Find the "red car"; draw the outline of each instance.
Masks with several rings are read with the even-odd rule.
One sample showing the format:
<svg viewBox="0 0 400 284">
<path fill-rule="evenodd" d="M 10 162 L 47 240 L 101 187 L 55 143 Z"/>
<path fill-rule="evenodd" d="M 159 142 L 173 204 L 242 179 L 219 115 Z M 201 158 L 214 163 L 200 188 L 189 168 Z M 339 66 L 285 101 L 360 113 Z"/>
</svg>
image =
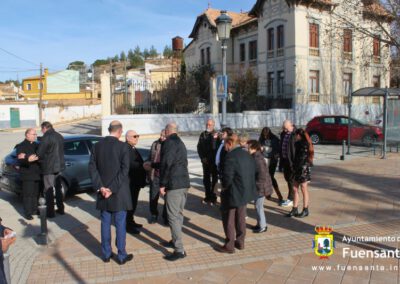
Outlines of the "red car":
<svg viewBox="0 0 400 284">
<path fill-rule="evenodd" d="M 317 116 L 307 123 L 306 130 L 314 144 L 318 144 L 323 141 L 326 142 L 341 142 L 348 139 L 348 117 L 346 116 L 328 115 L 330 116 Z M 382 140 L 383 136 L 381 128 L 362 123 L 352 118 L 351 121 L 351 140 L 354 142 L 361 142 L 368 145 L 375 141 Z"/>
</svg>

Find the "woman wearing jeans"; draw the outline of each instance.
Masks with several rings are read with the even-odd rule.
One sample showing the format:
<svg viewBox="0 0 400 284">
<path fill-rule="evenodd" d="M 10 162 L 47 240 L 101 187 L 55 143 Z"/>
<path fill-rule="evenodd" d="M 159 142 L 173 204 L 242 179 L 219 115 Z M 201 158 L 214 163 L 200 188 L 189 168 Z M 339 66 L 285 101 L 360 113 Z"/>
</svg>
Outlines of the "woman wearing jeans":
<svg viewBox="0 0 400 284">
<path fill-rule="evenodd" d="M 253 156 L 256 162 L 256 185 L 257 189 L 258 197 L 255 201 L 255 205 L 257 213 L 257 225 L 253 227 L 253 232 L 258 233 L 267 232 L 267 226 L 265 214 L 264 209 L 264 204 L 265 196 L 269 196 L 272 191 L 272 184 L 267 165 L 263 155 L 261 152 L 261 148 L 260 143 L 255 140 L 249 140 L 248 143 L 248 149 L 249 153 Z"/>
</svg>

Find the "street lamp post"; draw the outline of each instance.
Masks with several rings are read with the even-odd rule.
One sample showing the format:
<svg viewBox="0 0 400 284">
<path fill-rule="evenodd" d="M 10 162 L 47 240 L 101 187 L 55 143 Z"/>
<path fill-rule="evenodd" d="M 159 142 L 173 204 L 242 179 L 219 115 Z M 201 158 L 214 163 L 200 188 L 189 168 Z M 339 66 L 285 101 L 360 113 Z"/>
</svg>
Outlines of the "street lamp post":
<svg viewBox="0 0 400 284">
<path fill-rule="evenodd" d="M 227 11 L 222 10 L 220 15 L 216 20 L 217 29 L 218 33 L 218 38 L 221 42 L 222 54 L 222 74 L 225 78 L 226 74 L 226 56 L 227 42 L 230 37 L 230 33 L 232 26 L 232 19 L 227 13 Z M 226 127 L 226 114 L 227 90 L 225 90 L 225 94 L 222 100 L 222 125 Z"/>
</svg>

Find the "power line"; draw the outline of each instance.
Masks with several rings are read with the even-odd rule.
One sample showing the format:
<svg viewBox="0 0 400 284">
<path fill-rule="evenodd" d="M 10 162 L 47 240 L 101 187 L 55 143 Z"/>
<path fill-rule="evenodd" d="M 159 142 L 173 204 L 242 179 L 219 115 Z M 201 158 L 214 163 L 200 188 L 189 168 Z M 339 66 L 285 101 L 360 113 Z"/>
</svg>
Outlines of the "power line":
<svg viewBox="0 0 400 284">
<path fill-rule="evenodd" d="M 15 54 L 4 49 L 0 47 L 0 51 L 1 50 L 6 53 L 19 59 L 35 66 L 39 66 L 39 64 L 37 64 L 29 60 L 23 58 Z"/>
</svg>

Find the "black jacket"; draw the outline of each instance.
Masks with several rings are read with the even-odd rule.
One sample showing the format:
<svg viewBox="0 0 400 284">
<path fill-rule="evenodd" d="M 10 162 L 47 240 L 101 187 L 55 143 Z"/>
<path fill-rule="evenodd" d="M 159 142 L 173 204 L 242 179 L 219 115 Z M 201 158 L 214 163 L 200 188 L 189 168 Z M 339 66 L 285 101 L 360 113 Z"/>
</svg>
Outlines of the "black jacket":
<svg viewBox="0 0 400 284">
<path fill-rule="evenodd" d="M 267 158 L 273 160 L 278 160 L 280 155 L 281 150 L 280 149 L 280 142 L 279 138 L 274 135 L 272 135 L 270 140 L 260 139 L 259 141 L 261 145 L 262 146 L 266 146 L 271 147 L 271 150 L 268 154 L 265 150 L 263 153 L 265 158 Z"/>
<path fill-rule="evenodd" d="M 101 194 L 98 194 L 97 205 L 97 209 L 111 211 L 113 212 L 131 210 L 132 206 L 131 192 L 129 186 L 129 173 L 130 163 L 129 148 L 127 144 L 120 141 L 115 137 L 111 136 L 107 136 L 102 140 L 95 144 L 94 147 L 89 164 L 89 173 L 91 177 L 94 189 L 98 190 L 102 187 L 108 188 L 112 191 L 112 195 L 107 199 L 103 198 Z"/>
<path fill-rule="evenodd" d="M 18 161 L 20 168 L 20 174 L 21 180 L 32 181 L 40 180 L 40 167 L 38 161 L 33 162 L 29 162 L 28 160 L 29 156 L 36 154 L 38 146 L 37 142 L 32 142 L 32 143 L 25 139 L 24 141 L 17 145 L 16 146 L 16 150 L 17 156 L 21 153 L 25 153 L 25 158 L 23 159 L 18 159 Z"/>
<path fill-rule="evenodd" d="M 171 134 L 163 143 L 161 149 L 160 174 L 160 187 L 166 187 L 167 190 L 181 189 L 190 187 L 190 183 L 188 169 L 187 151 L 184 144 L 177 134 Z"/>
<path fill-rule="evenodd" d="M 129 173 L 130 185 L 131 189 L 143 188 L 146 184 L 146 173 L 143 167 L 143 158 L 135 147 L 133 147 L 127 143 L 128 146 L 130 150 L 130 155 L 129 153 L 130 159 L 130 166 Z"/>
<path fill-rule="evenodd" d="M 251 201 L 256 199 L 257 195 L 256 188 L 256 164 L 254 159 L 245 151 L 243 151 L 239 146 L 226 154 L 226 155 L 222 180 L 221 205 L 221 210 L 226 210 L 232 208 L 236 208 L 244 206 Z"/>
<path fill-rule="evenodd" d="M 258 196 L 268 196 L 272 194 L 272 183 L 267 164 L 265 160 L 264 156 L 260 151 L 256 151 L 252 156 L 254 157 L 256 164 L 256 185 Z"/>
<path fill-rule="evenodd" d="M 215 162 L 215 157 L 217 149 L 216 147 L 217 145 L 217 140 L 218 139 L 214 138 L 215 131 L 210 132 L 206 131 L 205 131 L 200 134 L 197 146 L 197 151 L 199 156 L 201 160 L 206 159 L 207 159 L 207 163 L 212 164 L 216 163 Z"/>
<path fill-rule="evenodd" d="M 41 139 L 37 152 L 39 159 L 42 172 L 43 175 L 50 174 L 59 173 L 65 169 L 64 152 L 64 140 L 61 134 L 52 129 L 47 130 Z"/>
<path fill-rule="evenodd" d="M 289 162 L 291 168 L 293 168 L 293 165 L 295 157 L 295 141 L 296 143 L 295 134 L 295 128 L 290 135 L 291 135 L 289 139 L 287 149 L 288 153 L 287 154 L 288 157 L 287 158 Z M 284 140 L 284 136 L 285 138 L 286 133 L 283 131 L 280 136 L 280 158 L 283 159 L 283 153 L 282 155 L 283 147 L 282 147 Z"/>
</svg>

